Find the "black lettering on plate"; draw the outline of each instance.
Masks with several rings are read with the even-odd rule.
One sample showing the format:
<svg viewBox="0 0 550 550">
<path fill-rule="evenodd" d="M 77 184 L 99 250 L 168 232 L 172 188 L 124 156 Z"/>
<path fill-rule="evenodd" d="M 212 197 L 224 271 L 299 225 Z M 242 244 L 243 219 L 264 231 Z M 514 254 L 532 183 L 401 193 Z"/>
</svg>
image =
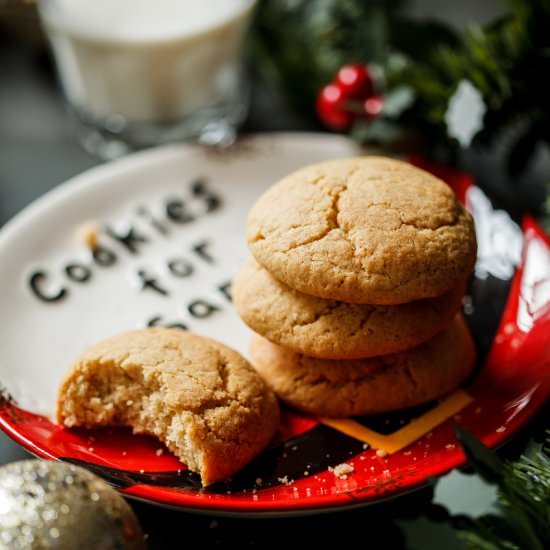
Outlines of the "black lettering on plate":
<svg viewBox="0 0 550 550">
<path fill-rule="evenodd" d="M 155 228 L 160 234 L 164 235 L 168 235 L 169 231 L 167 227 L 154 217 L 152 213 L 144 206 L 140 206 L 137 210 L 138 215 L 146 219 L 150 222 L 151 226 Z"/>
<path fill-rule="evenodd" d="M 148 276 L 144 270 L 138 270 L 137 272 L 140 282 L 140 289 L 143 290 L 149 288 L 153 290 L 162 295 L 167 296 L 169 295 L 168 291 L 160 286 L 157 282 L 155 278 Z"/>
<path fill-rule="evenodd" d="M 64 298 L 68 292 L 66 288 L 60 287 L 55 291 L 48 293 L 42 288 L 42 285 L 48 277 L 47 273 L 40 270 L 32 272 L 29 278 L 29 285 L 34 295 L 42 301 L 49 303 L 56 302 Z"/>
<path fill-rule="evenodd" d="M 210 246 L 210 242 L 204 241 L 193 246 L 193 251 L 202 259 L 208 263 L 215 263 L 214 259 L 205 249 Z"/>
<path fill-rule="evenodd" d="M 100 266 L 106 267 L 114 265 L 117 261 L 117 257 L 115 253 L 109 249 L 104 247 L 100 245 L 94 248 L 92 252 L 92 256 L 96 264 Z"/>
<path fill-rule="evenodd" d="M 131 227 L 124 233 L 119 233 L 107 226 L 106 229 L 106 233 L 112 238 L 125 247 L 130 253 L 135 254 L 138 252 L 138 244 L 143 243 L 147 243 L 148 239 L 143 235 L 138 233 L 135 228 Z"/>
<path fill-rule="evenodd" d="M 215 193 L 208 189 L 207 182 L 205 179 L 201 178 L 192 183 L 191 189 L 193 196 L 204 200 L 206 207 L 206 212 L 211 212 L 218 209 L 222 203 L 221 197 Z"/>
<path fill-rule="evenodd" d="M 168 199 L 165 204 L 165 209 L 167 217 L 172 221 L 176 223 L 189 223 L 195 219 L 193 215 L 187 211 L 186 203 L 179 199 Z"/>
<path fill-rule="evenodd" d="M 228 301 L 232 302 L 231 287 L 231 282 L 227 282 L 223 284 L 218 286 L 217 288 Z"/>
<path fill-rule="evenodd" d="M 158 327 L 173 328 L 177 328 L 183 330 L 189 330 L 185 324 L 177 322 L 178 323 L 170 323 L 162 324 L 162 316 L 155 316 L 150 319 L 147 323 L 147 327 Z"/>
<path fill-rule="evenodd" d="M 194 271 L 193 265 L 189 262 L 182 258 L 168 261 L 167 265 L 170 272 L 174 275 L 178 277 L 187 277 L 191 275 Z"/>
<path fill-rule="evenodd" d="M 65 266 L 64 270 L 66 274 L 69 279 L 75 282 L 81 283 L 89 281 L 91 279 L 92 273 L 91 269 L 87 266 L 82 264 L 76 263 L 72 263 Z"/>
<path fill-rule="evenodd" d="M 217 306 L 204 300 L 200 299 L 194 301 L 188 305 L 187 309 L 192 316 L 196 318 L 203 319 L 209 317 L 216 312 L 221 309 Z"/>
</svg>

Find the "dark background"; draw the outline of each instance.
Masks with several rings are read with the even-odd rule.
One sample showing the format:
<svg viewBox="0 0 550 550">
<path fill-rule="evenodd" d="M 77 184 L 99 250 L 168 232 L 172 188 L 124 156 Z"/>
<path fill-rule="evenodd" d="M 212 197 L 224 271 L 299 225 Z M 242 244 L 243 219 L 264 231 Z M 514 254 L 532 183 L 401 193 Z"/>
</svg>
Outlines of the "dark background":
<svg viewBox="0 0 550 550">
<path fill-rule="evenodd" d="M 11 5 L 0 0 L 0 226 L 33 200 L 67 179 L 101 162 L 82 149 L 75 139 L 74 129 L 58 88 L 51 60 L 30 8 Z M 263 546 L 268 542 L 274 545 L 323 544 L 336 544 L 340 547 L 349 542 L 366 546 L 376 544 L 389 548 L 404 547 L 402 536 L 393 519 L 415 517 L 431 502 L 431 488 L 426 488 L 384 503 L 342 512 L 308 515 L 295 518 L 233 518 L 174 511 L 135 501 L 130 501 L 144 529 L 149 534 L 149 548 L 173 548 L 189 544 L 191 537 L 206 546 L 224 545 Z M 254 82 L 250 114 L 241 132 L 309 130 L 318 131 L 322 129 L 313 121 L 305 120 L 285 106 L 275 91 L 259 82 Z M 529 181 L 513 186 L 498 171 L 498 153 L 469 158 L 470 167 L 478 176 L 480 184 L 503 204 L 523 210 L 536 210 L 545 194 L 543 188 Z M 436 0 L 418 0 L 409 3 L 409 10 L 420 17 L 428 15 L 441 17 L 460 27 L 470 21 L 485 22 L 502 11 L 504 2 L 496 0 L 484 1 L 441 2 Z M 532 435 L 542 437 L 544 427 L 542 421 L 548 414 L 547 408 L 520 435 L 499 451 L 506 458 L 517 458 Z M 0 432 L 0 465 L 29 456 L 25 451 Z M 422 528 L 417 543 L 421 545 Z"/>
</svg>

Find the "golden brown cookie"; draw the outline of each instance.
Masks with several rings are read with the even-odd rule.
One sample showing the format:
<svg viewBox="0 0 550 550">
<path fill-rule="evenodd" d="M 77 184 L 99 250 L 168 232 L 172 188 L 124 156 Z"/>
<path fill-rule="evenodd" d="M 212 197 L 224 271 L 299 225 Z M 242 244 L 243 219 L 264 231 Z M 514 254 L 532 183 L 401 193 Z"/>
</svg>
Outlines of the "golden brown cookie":
<svg viewBox="0 0 550 550">
<path fill-rule="evenodd" d="M 462 317 L 458 314 L 452 324 L 432 339 L 415 348 L 399 353 L 366 359 L 344 360 L 328 360 L 312 358 L 294 353 L 255 335 L 252 342 L 251 351 L 253 364 L 279 397 L 290 406 L 317 416 L 334 417 L 359 416 L 402 409 L 435 399 L 457 387 L 471 372 L 475 361 L 475 346 L 468 329 Z"/>
<path fill-rule="evenodd" d="M 405 304 L 384 306 L 380 305 L 354 304 L 319 298 L 296 291 L 276 279 L 266 270 L 251 259 L 244 264 L 233 281 L 232 290 L 233 301 L 237 311 L 246 324 L 256 332 L 275 343 L 305 355 L 328 359 L 345 359 L 362 358 L 397 352 L 416 346 L 432 337 L 450 323 L 459 309 L 465 288 L 464 281 L 449 293 L 440 297 L 423 299 Z"/>
<path fill-rule="evenodd" d="M 68 427 L 116 425 L 130 426 L 135 433 L 145 433 L 158 437 L 191 470 L 200 474 L 204 486 L 226 479 L 241 468 L 264 449 L 275 434 L 279 424 L 279 408 L 275 396 L 248 362 L 235 351 L 213 340 L 176 329 L 150 328 L 120 334 L 95 345 L 76 360 L 59 390 L 57 416 L 58 422 Z"/>
<path fill-rule="evenodd" d="M 289 175 L 274 185 L 259 198 L 250 211 L 247 224 L 247 238 L 252 255 L 274 276 L 292 288 L 324 298 L 356 303 L 395 304 L 436 296 L 449 292 L 471 272 L 476 259 L 476 240 L 472 217 L 461 205 L 448 185 L 432 175 L 405 162 L 383 157 L 370 156 L 331 161 L 309 166 Z"/>
</svg>

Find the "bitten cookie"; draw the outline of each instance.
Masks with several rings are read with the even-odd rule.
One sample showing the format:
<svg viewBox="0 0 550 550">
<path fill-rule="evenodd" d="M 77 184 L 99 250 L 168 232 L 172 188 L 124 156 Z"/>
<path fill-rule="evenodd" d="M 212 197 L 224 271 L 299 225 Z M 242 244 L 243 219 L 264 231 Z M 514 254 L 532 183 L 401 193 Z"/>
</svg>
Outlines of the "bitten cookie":
<svg viewBox="0 0 550 550">
<path fill-rule="evenodd" d="M 358 416 L 402 409 L 435 399 L 455 388 L 471 373 L 475 360 L 475 347 L 468 329 L 462 317 L 458 315 L 449 327 L 427 342 L 415 348 L 395 354 L 366 359 L 332 361 L 307 357 L 278 346 L 256 335 L 252 340 L 251 353 L 255 367 L 283 401 L 295 408 L 317 416 L 334 417 Z"/>
<path fill-rule="evenodd" d="M 388 306 L 359 304 L 327 300 L 298 292 L 276 279 L 254 261 L 250 260 L 244 264 L 233 281 L 232 290 L 233 301 L 237 311 L 246 324 L 256 332 L 273 342 L 301 354 L 328 359 L 342 359 L 363 358 L 397 352 L 416 346 L 432 337 L 450 323 L 460 307 L 465 288 L 463 281 L 450 292 L 440 297 L 423 299 L 405 304 Z"/>
<path fill-rule="evenodd" d="M 346 159 L 311 165 L 289 175 L 274 185 L 259 198 L 250 211 L 247 223 L 247 238 L 251 252 L 259 263 L 285 284 L 304 293 L 347 302 L 390 305 L 436 296 L 449 292 L 468 276 L 474 265 L 476 254 L 476 239 L 472 217 L 459 203 L 450 187 L 431 174 L 402 161 L 373 156 Z"/>
<path fill-rule="evenodd" d="M 116 425 L 130 426 L 135 433 L 145 433 L 158 437 L 191 471 L 199 472 L 204 486 L 226 479 L 241 468 L 264 449 L 275 434 L 279 424 L 279 407 L 275 396 L 248 362 L 235 351 L 213 340 L 176 329 L 150 328 L 120 334 L 95 345 L 77 359 L 60 388 L 58 396 L 57 420 L 66 427 Z"/>
</svg>

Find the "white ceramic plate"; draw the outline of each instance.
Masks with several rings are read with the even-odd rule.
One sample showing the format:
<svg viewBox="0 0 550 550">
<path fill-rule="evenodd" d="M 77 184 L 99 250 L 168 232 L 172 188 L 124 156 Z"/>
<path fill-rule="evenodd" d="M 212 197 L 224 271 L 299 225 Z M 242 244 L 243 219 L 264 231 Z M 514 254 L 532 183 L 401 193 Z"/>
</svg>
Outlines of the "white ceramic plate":
<svg viewBox="0 0 550 550">
<path fill-rule="evenodd" d="M 181 323 L 194 332 L 215 338 L 246 354 L 249 332 L 229 304 L 225 291 L 236 269 L 248 255 L 245 240 L 245 217 L 254 200 L 277 179 L 306 164 L 359 153 L 357 148 L 347 139 L 325 135 L 281 134 L 246 138 L 228 152 L 218 153 L 187 145 L 165 147 L 141 153 L 92 169 L 53 190 L 23 211 L 0 231 L 0 301 L 3 313 L 0 337 L 0 381 L 23 409 L 47 415 L 54 411 L 57 387 L 72 361 L 88 346 L 115 333 L 155 323 L 162 325 Z M 90 222 L 99 228 L 100 251 L 96 259 L 78 238 L 82 225 Z M 132 232 L 130 241 L 122 242 Z"/>
<path fill-rule="evenodd" d="M 93 470 L 130 496 L 183 509 L 239 514 L 295 514 L 363 505 L 413 489 L 465 461 L 448 420 L 450 415 L 491 447 L 499 444 L 525 425 L 550 396 L 548 333 L 550 329 L 550 241 L 531 219 L 525 219 L 522 231 L 505 212 L 497 211 L 467 175 L 440 167 L 424 165 L 447 181 L 474 214 L 479 246 L 478 263 L 471 282 L 465 314 L 478 344 L 479 363 L 466 388 L 427 406 L 371 418 L 351 419 L 354 437 L 346 429 L 284 409 L 280 432 L 274 444 L 227 483 L 203 489 L 170 452 L 159 453 L 157 439 L 132 435 L 128 430 L 67 430 L 52 422 L 57 389 L 71 362 L 89 346 L 116 333 L 151 324 L 178 325 L 219 340 L 246 355 L 250 332 L 237 316 L 227 295 L 229 282 L 246 257 L 245 222 L 250 206 L 265 189 L 289 172 L 311 163 L 363 153 L 348 139 L 326 134 L 280 134 L 248 137 L 224 153 L 183 145 L 152 150 L 95 168 L 67 182 L 29 206 L 0 231 L 0 427 L 32 453 L 43 458 L 68 460 Z M 78 237 L 83 223 L 97 226 L 99 247 L 94 255 Z M 345 460 L 354 467 L 354 474 L 344 480 L 334 475 L 332 468 Z M 375 450 L 392 447 L 390 456 L 379 456 Z M 409 159 L 422 167 L 422 159 Z"/>
</svg>

